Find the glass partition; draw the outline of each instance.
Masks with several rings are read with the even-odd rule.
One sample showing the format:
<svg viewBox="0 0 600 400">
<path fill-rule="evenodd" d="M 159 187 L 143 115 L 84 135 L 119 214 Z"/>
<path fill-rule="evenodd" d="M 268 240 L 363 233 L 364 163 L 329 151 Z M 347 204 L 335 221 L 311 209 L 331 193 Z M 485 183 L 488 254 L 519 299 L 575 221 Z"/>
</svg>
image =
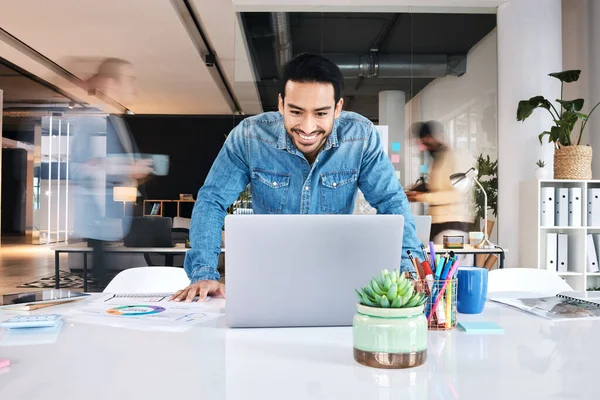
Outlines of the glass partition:
<svg viewBox="0 0 600 400">
<path fill-rule="evenodd" d="M 257 111 L 276 111 L 281 76 L 279 67 L 294 56 L 304 52 L 323 54 L 339 66 L 344 76 L 345 88 L 343 92 L 344 110 L 357 113 L 371 120 L 378 128 L 386 143 L 385 150 L 404 189 L 410 189 L 420 177 L 429 182 L 433 153 L 424 148 L 412 130 L 418 122 L 437 121 L 439 128 L 435 138 L 449 148 L 454 161 L 451 173 L 464 172 L 472 166 L 480 171 L 479 177 L 487 191 L 489 205 L 488 218 L 496 221 L 497 175 L 497 84 L 496 17 L 494 9 L 487 14 L 467 14 L 432 12 L 424 13 L 420 7 L 419 13 L 281 12 L 244 12 L 239 15 L 241 31 L 236 37 L 236 55 L 235 84 L 247 83 L 248 75 L 253 77 L 261 108 Z M 479 219 L 483 217 L 483 197 L 473 190 L 466 198 L 463 210 L 473 222 L 467 229 L 480 231 Z M 416 202 L 412 204 L 413 214 L 431 214 L 430 203 Z M 354 212 L 363 213 L 376 212 L 359 198 Z"/>
</svg>

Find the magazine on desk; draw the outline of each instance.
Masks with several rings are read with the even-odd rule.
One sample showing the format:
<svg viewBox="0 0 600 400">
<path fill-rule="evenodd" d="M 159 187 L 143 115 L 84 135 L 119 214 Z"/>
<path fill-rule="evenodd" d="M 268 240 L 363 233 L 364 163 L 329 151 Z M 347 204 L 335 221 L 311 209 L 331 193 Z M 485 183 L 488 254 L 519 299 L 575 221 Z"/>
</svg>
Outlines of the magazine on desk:
<svg viewBox="0 0 600 400">
<path fill-rule="evenodd" d="M 554 296 L 525 298 L 490 298 L 492 301 L 514 307 L 538 316 L 557 321 L 562 320 L 572 320 L 600 318 L 600 292 L 587 293 L 571 292 L 563 292 Z"/>
</svg>

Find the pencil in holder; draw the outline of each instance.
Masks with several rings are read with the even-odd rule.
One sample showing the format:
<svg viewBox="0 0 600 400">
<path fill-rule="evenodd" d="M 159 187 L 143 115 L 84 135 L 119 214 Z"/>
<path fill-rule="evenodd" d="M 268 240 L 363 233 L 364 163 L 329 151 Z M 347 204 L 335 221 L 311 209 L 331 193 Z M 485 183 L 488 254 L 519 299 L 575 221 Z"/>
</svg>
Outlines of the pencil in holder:
<svg viewBox="0 0 600 400">
<path fill-rule="evenodd" d="M 428 320 L 428 330 L 446 330 L 453 329 L 457 323 L 457 278 L 445 280 L 422 280 L 421 285 L 427 296 L 427 300 L 425 304 L 425 314 Z"/>
</svg>

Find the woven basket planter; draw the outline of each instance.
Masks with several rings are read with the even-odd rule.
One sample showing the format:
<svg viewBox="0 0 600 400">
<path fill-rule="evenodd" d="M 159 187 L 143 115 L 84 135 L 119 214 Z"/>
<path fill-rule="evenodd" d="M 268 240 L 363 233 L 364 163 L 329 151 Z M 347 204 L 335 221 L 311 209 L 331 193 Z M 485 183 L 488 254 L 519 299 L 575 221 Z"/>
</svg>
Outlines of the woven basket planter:
<svg viewBox="0 0 600 400">
<path fill-rule="evenodd" d="M 592 160 L 592 146 L 570 145 L 572 146 L 563 146 L 554 150 L 554 179 L 577 180 L 592 180 L 592 170 L 591 166 Z"/>
</svg>

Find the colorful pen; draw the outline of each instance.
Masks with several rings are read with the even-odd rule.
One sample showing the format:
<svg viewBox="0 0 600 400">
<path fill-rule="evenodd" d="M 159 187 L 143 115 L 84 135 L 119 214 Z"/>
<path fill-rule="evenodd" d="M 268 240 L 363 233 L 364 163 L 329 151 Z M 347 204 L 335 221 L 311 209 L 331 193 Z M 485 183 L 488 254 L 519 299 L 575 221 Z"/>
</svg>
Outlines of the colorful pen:
<svg viewBox="0 0 600 400">
<path fill-rule="evenodd" d="M 444 283 L 441 289 L 439 294 L 436 298 L 431 311 L 428 318 L 428 323 L 430 322 L 431 318 L 431 317 L 437 310 L 439 303 L 445 292 L 449 281 L 449 279 L 447 279 Z M 452 266 L 451 270 L 450 268 L 449 276 L 453 276 L 453 275 L 458 267 L 458 260 L 456 260 Z"/>
</svg>

